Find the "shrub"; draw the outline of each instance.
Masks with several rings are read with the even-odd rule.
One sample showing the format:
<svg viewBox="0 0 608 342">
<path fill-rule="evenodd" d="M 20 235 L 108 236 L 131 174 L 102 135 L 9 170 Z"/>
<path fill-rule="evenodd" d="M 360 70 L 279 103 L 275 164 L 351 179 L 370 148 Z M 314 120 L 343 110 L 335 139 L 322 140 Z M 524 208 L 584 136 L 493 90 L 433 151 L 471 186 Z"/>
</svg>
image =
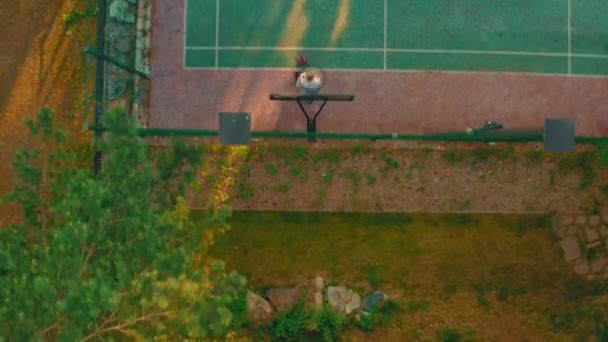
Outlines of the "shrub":
<svg viewBox="0 0 608 342">
<path fill-rule="evenodd" d="M 458 330 L 450 328 L 446 328 L 441 332 L 440 336 L 440 340 L 444 342 L 457 342 L 462 340 L 461 334 Z"/>
<path fill-rule="evenodd" d="M 346 318 L 343 316 L 337 313 L 326 303 L 319 312 L 315 318 L 316 328 L 323 340 L 329 342 L 338 340 L 342 335 L 346 322 Z"/>
<path fill-rule="evenodd" d="M 270 323 L 270 328 L 272 331 L 273 337 L 278 340 L 293 341 L 298 340 L 311 317 L 310 312 L 305 309 L 303 301 L 299 301 L 296 305 L 282 314 L 276 319 Z"/>
<path fill-rule="evenodd" d="M 376 310 L 366 314 L 362 314 L 357 324 L 360 329 L 365 332 L 370 332 L 374 330 L 376 321 L 377 314 Z"/>
</svg>

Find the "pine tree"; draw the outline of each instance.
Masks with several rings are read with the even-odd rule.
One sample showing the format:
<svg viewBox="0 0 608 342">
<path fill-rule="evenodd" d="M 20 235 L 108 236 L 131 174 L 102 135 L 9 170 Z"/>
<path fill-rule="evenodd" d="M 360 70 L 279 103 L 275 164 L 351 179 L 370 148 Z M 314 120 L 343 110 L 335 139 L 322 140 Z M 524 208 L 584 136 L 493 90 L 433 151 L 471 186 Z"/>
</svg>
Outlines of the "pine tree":
<svg viewBox="0 0 608 342">
<path fill-rule="evenodd" d="M 23 220 L 18 224 L 0 228 L 0 340 L 4 337 L 10 341 L 49 340 L 65 341 L 135 337 L 146 339 L 161 335 L 173 338 L 208 338 L 221 337 L 236 327 L 235 310 L 244 295 L 244 278 L 234 273 L 226 274 L 223 263 L 210 261 L 204 239 L 206 232 L 225 227 L 229 211 L 213 211 L 222 214 L 207 217 L 203 226 L 193 224 L 182 196 L 186 186 L 193 178 L 193 171 L 202 161 L 202 149 L 188 147 L 183 141 L 176 140 L 171 151 L 161 153 L 152 160 L 150 150 L 138 136 L 125 111 L 120 108 L 106 114 L 104 124 L 109 130 L 105 140 L 99 146 L 104 155 L 102 171 L 94 178 L 90 169 L 75 167 L 74 158 L 63 147 L 65 135 L 53 127 L 53 116 L 50 110 L 42 109 L 35 120 L 27 123 L 33 136 L 40 142 L 37 149 L 19 151 L 14 164 L 19 180 L 12 192 L 2 197 L 2 201 L 18 202 L 23 210 Z"/>
</svg>

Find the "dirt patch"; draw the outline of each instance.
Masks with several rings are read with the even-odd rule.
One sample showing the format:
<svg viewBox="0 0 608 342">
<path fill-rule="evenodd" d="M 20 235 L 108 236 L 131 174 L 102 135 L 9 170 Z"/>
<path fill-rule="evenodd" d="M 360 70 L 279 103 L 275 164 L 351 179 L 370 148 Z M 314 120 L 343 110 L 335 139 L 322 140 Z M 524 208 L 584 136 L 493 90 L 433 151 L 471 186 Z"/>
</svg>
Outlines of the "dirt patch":
<svg viewBox="0 0 608 342">
<path fill-rule="evenodd" d="M 588 146 L 579 146 L 580 151 L 573 154 L 556 154 L 544 153 L 541 146 L 534 144 L 507 144 L 492 146 L 481 144 L 432 145 L 412 148 L 353 143 L 349 148 L 342 143 L 304 144 L 254 144 L 240 161 L 233 161 L 232 167 L 236 170 L 229 191 L 232 206 L 236 209 L 285 210 L 377 211 L 384 212 L 416 211 L 429 212 L 542 212 L 595 213 L 602 211 L 606 197 L 601 188 L 608 182 L 606 171 L 598 167 Z M 207 164 L 201 171 L 202 189 L 212 190 L 222 177 L 222 167 L 227 165 L 225 152 L 216 146 L 209 156 Z M 204 195 L 191 198 L 191 204 L 195 207 L 206 204 Z"/>
<path fill-rule="evenodd" d="M 42 106 L 48 106 L 55 112 L 59 126 L 70 134 L 70 145 L 76 146 L 86 144 L 90 141 L 90 135 L 82 132 L 83 113 L 89 109 L 82 100 L 84 96 L 90 95 L 93 78 L 90 69 L 86 70 L 82 53 L 85 21 L 79 22 L 73 30 L 77 34 L 69 35 L 64 31 L 63 15 L 84 6 L 83 2 L 72 0 L 25 0 L 21 1 L 0 1 L 0 195 L 10 190 L 14 181 L 14 172 L 11 167 L 16 150 L 23 147 L 32 146 L 28 139 L 28 132 L 24 123 L 24 118 L 33 117 Z M 11 221 L 15 213 L 14 208 L 2 206 L 0 213 L 0 224 Z M 88 32 L 94 33 L 94 23 L 88 21 Z M 88 73 L 88 80 L 85 85 L 85 73 Z"/>
</svg>

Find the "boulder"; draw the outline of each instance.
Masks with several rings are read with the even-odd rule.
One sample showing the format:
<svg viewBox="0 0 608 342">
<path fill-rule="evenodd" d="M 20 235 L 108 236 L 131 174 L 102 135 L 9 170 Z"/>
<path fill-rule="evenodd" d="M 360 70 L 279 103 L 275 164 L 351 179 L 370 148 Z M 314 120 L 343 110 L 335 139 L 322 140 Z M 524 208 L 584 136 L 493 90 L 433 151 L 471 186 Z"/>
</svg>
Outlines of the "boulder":
<svg viewBox="0 0 608 342">
<path fill-rule="evenodd" d="M 135 15 L 129 11 L 129 3 L 124 0 L 114 0 L 109 7 L 109 17 L 117 21 L 126 23 L 130 24 L 134 24 L 136 21 Z"/>
<path fill-rule="evenodd" d="M 248 290 L 247 293 L 247 303 L 248 311 L 249 315 L 254 323 L 264 323 L 268 322 L 271 318 L 274 311 L 273 307 L 270 303 L 260 296 Z"/>
<path fill-rule="evenodd" d="M 333 309 L 339 313 L 344 313 L 349 314 L 353 311 L 357 309 L 361 306 L 361 299 L 359 295 L 354 291 L 344 286 L 329 286 L 327 289 L 327 300 L 330 305 Z"/>
<path fill-rule="evenodd" d="M 278 311 L 283 311 L 292 307 L 301 299 L 302 294 L 306 295 L 305 290 L 300 286 L 289 288 L 271 288 L 266 292 L 266 296 L 270 302 L 274 307 Z"/>
<path fill-rule="evenodd" d="M 370 312 L 374 310 L 379 308 L 383 301 L 387 300 L 388 296 L 384 293 L 380 291 L 375 291 L 366 296 L 363 301 L 361 306 L 363 310 Z"/>
</svg>

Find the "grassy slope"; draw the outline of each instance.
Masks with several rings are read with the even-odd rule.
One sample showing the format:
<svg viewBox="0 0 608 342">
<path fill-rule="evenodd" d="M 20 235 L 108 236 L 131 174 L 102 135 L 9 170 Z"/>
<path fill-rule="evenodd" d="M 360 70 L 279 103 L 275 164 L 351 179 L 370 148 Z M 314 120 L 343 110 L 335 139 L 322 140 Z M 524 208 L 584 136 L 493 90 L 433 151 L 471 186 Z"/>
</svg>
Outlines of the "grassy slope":
<svg viewBox="0 0 608 342">
<path fill-rule="evenodd" d="M 569 339 L 577 335 L 587 335 L 593 332 L 592 321 L 585 318 L 600 298 L 586 296 L 594 291 L 603 292 L 605 287 L 598 284 L 589 285 L 573 276 L 557 248 L 548 217 L 500 216 L 401 215 L 272 213 L 264 212 L 236 212 L 232 220 L 232 230 L 217 242 L 212 251 L 217 256 L 227 261 L 228 267 L 246 275 L 253 287 L 289 286 L 316 275 L 323 275 L 329 283 L 346 283 L 362 294 L 377 288 L 385 290 L 406 309 L 387 325 L 379 328 L 370 337 L 356 330 L 349 331 L 348 340 L 404 340 L 432 338 L 445 329 L 453 328 L 481 339 L 518 340 L 527 337 L 533 340 Z"/>
</svg>

